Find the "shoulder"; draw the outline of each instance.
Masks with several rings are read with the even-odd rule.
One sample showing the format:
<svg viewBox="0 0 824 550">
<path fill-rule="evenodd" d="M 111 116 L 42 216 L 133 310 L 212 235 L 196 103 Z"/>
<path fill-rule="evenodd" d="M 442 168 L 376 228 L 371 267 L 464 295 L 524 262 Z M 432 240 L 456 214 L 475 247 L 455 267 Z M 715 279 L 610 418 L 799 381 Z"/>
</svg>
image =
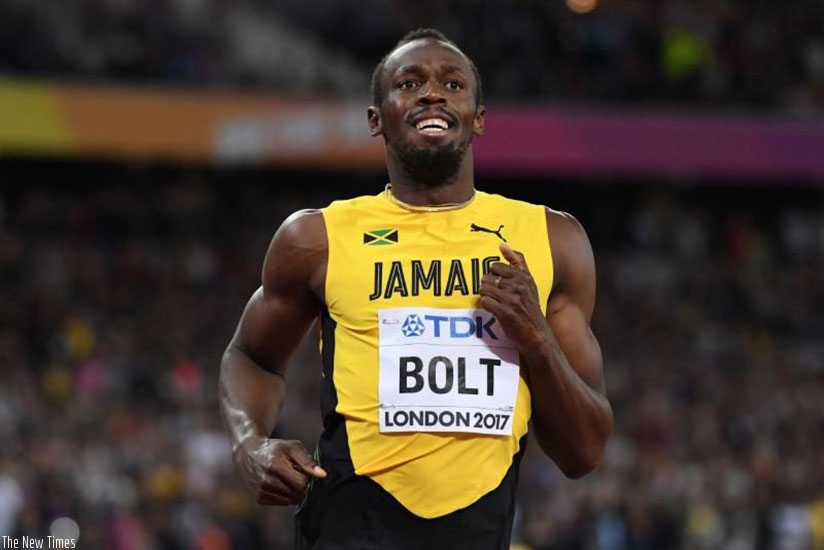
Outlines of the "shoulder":
<svg viewBox="0 0 824 550">
<path fill-rule="evenodd" d="M 286 245 L 300 246 L 315 245 L 325 241 L 326 237 L 324 218 L 321 210 L 317 209 L 304 209 L 293 213 L 285 219 L 276 233 L 273 242 L 277 241 L 282 241 Z"/>
<path fill-rule="evenodd" d="M 554 290 L 564 286 L 570 281 L 594 278 L 594 257 L 590 241 L 582 224 L 571 214 L 545 207 L 548 234 L 556 276 L 554 282 Z"/>
<path fill-rule="evenodd" d="M 322 289 L 327 257 L 328 244 L 324 219 L 320 210 L 299 210 L 285 219 L 271 240 L 264 262 L 262 275 L 264 290 L 280 288 L 293 288 L 304 286 L 318 293 Z"/>
<path fill-rule="evenodd" d="M 296 254 L 303 255 L 315 252 L 324 252 L 328 246 L 324 219 L 320 210 L 310 209 L 295 212 L 286 218 L 275 234 L 270 244 L 267 256 L 274 251 L 291 256 Z"/>
<path fill-rule="evenodd" d="M 548 207 L 544 207 L 550 237 L 563 241 L 560 245 L 570 241 L 574 244 L 581 244 L 581 241 L 589 242 L 587 235 L 581 223 L 572 215 L 566 212 L 555 210 Z"/>
</svg>

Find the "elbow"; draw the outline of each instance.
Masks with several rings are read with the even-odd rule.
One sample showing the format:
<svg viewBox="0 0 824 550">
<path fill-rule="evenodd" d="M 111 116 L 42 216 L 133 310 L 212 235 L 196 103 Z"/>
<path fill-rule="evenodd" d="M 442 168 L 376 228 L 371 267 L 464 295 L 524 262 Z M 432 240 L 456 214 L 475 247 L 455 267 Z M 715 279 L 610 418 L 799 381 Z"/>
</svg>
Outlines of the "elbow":
<svg viewBox="0 0 824 550">
<path fill-rule="evenodd" d="M 609 407 L 605 416 L 594 436 L 589 442 L 578 447 L 568 459 L 563 462 L 559 462 L 558 466 L 567 478 L 572 479 L 578 479 L 583 477 L 600 467 L 604 460 L 605 456 L 607 442 L 612 432 L 614 424 L 614 420 L 611 409 Z"/>
<path fill-rule="evenodd" d="M 605 441 L 600 444 L 575 449 L 568 447 L 564 450 L 568 452 L 559 452 L 557 446 L 550 445 L 539 439 L 538 441 L 539 445 L 547 456 L 552 459 L 563 474 L 569 479 L 580 479 L 599 467 L 602 463 L 604 459 L 605 449 Z"/>
<path fill-rule="evenodd" d="M 605 421 L 599 425 L 598 429 L 592 431 L 587 438 L 578 439 L 576 444 L 569 440 L 566 444 L 549 445 L 539 438 L 539 443 L 544 451 L 556 464 L 564 475 L 570 479 L 580 479 L 600 467 L 605 458 L 606 445 L 613 428 L 613 418 L 611 413 L 605 417 Z"/>
<path fill-rule="evenodd" d="M 559 468 L 567 479 L 580 479 L 596 469 L 602 464 L 604 457 L 604 446 L 594 452 L 584 453 L 574 459 L 563 462 L 556 462 Z"/>
</svg>

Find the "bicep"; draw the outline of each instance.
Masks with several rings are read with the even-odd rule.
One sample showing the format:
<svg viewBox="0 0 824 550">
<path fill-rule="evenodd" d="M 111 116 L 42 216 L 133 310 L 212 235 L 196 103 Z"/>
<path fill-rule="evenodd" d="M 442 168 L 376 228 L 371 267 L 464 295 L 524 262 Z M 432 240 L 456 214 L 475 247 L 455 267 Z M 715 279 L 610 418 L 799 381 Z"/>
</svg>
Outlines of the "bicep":
<svg viewBox="0 0 824 550">
<path fill-rule="evenodd" d="M 320 311 L 321 301 L 318 290 L 325 275 L 326 250 L 325 231 L 319 212 L 303 212 L 295 215 L 286 221 L 274 236 L 267 252 L 262 271 L 262 284 L 247 303 L 232 343 L 256 363 L 265 369 L 274 372 L 282 372 L 284 366 L 304 337 Z"/>
<path fill-rule="evenodd" d="M 547 319 L 560 346 L 571 366 L 589 386 L 603 393 L 605 387 L 601 349 L 590 324 L 595 305 L 596 289 L 596 277 L 594 257 L 589 239 L 580 224 L 570 215 L 552 212 L 550 216 L 549 230 L 553 245 L 553 257 L 556 268 L 556 281 L 548 302 Z"/>
<path fill-rule="evenodd" d="M 291 296 L 272 291 L 268 292 L 262 286 L 252 295 L 242 315 L 231 345 L 237 347 L 253 361 L 267 371 L 282 373 L 286 363 L 308 331 L 315 317 L 315 310 Z"/>
<path fill-rule="evenodd" d="M 603 369 L 603 360 L 600 346 L 590 326 L 584 310 L 567 296 L 560 294 L 549 301 L 554 306 L 548 317 L 549 324 L 561 349 L 566 357 L 570 365 L 588 385 L 602 393 L 606 390 Z"/>
</svg>

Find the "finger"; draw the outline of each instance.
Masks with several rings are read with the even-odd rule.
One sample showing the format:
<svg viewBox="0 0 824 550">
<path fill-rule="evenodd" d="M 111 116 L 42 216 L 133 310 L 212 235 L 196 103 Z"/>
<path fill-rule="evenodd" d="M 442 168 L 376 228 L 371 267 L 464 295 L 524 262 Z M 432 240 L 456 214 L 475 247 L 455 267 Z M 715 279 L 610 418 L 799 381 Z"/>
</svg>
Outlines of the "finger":
<svg viewBox="0 0 824 550">
<path fill-rule="evenodd" d="M 301 474 L 302 480 L 286 479 L 276 475 L 267 475 L 262 481 L 260 487 L 261 491 L 291 498 L 301 498 L 305 492 L 308 485 L 309 479 Z"/>
<path fill-rule="evenodd" d="M 488 295 L 482 295 L 480 301 L 481 307 L 490 313 L 498 319 L 503 310 L 503 304 L 499 300 L 492 296 Z"/>
<path fill-rule="evenodd" d="M 257 502 L 261 504 L 284 505 L 288 505 L 301 502 L 305 497 L 306 492 L 298 494 L 290 493 L 285 494 L 267 491 L 262 491 L 257 498 Z"/>
<path fill-rule="evenodd" d="M 272 480 L 277 480 L 290 490 L 289 491 L 297 493 L 304 491 L 309 482 L 311 477 L 298 470 L 287 458 L 284 458 L 284 464 L 279 467 L 272 467 L 268 472 L 267 481 Z"/>
<path fill-rule="evenodd" d="M 303 498 L 303 494 L 297 498 L 269 492 L 262 492 L 257 499 L 258 504 L 267 505 L 278 505 L 282 506 L 295 504 L 301 502 Z"/>
<path fill-rule="evenodd" d="M 515 277 L 520 269 L 509 264 L 500 262 L 496 262 L 491 265 L 488 273 L 491 273 L 495 275 L 499 275 L 503 277 Z"/>
<path fill-rule="evenodd" d="M 505 259 L 514 267 L 528 271 L 528 267 L 526 263 L 525 256 L 521 252 L 513 250 L 507 243 L 501 243 L 499 247 Z"/>
<path fill-rule="evenodd" d="M 288 453 L 297 471 L 309 476 L 317 478 L 325 478 L 327 474 L 323 468 L 322 469 L 308 452 L 301 442 L 297 441 L 288 447 Z"/>
<path fill-rule="evenodd" d="M 487 274 L 482 278 L 479 291 L 481 296 L 492 296 L 500 301 L 503 295 L 503 288 L 507 283 L 507 279 L 499 275 L 491 274 Z"/>
</svg>

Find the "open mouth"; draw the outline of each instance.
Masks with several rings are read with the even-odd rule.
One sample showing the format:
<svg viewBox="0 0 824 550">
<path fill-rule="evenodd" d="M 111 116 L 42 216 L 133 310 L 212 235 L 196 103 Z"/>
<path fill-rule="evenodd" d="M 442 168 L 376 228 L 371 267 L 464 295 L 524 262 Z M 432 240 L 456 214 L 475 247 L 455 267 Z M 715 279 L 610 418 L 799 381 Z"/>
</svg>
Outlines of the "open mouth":
<svg viewBox="0 0 824 550">
<path fill-rule="evenodd" d="M 449 129 L 450 125 L 446 119 L 438 117 L 433 117 L 420 120 L 414 125 L 419 132 L 430 135 L 437 135 L 445 133 Z"/>
</svg>

